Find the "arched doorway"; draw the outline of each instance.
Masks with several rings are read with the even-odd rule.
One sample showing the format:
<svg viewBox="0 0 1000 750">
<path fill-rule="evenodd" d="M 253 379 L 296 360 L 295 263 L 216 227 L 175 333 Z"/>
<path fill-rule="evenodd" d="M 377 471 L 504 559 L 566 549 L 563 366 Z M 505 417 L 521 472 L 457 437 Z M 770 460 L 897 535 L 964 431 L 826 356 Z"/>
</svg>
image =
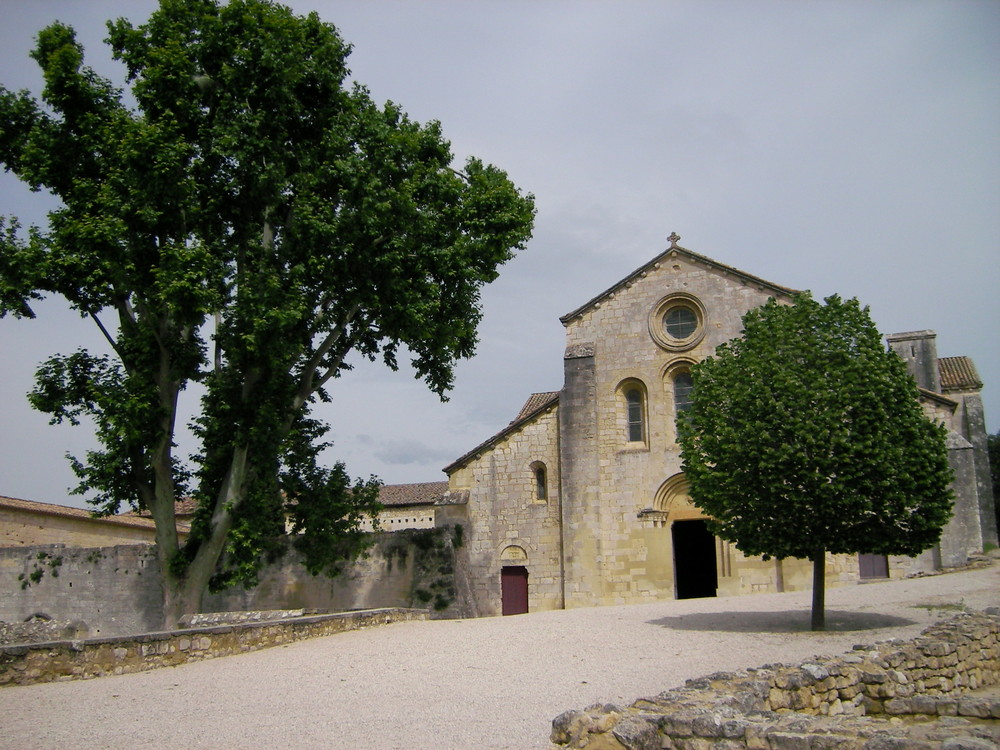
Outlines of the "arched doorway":
<svg viewBox="0 0 1000 750">
<path fill-rule="evenodd" d="M 716 539 L 709 531 L 702 511 L 693 505 L 689 496 L 689 484 L 683 473 L 678 473 L 666 480 L 658 490 L 654 502 L 654 509 L 664 515 L 670 527 L 673 556 L 673 575 L 675 596 L 679 599 L 713 597 L 717 595 L 719 574 L 717 558 Z"/>
<path fill-rule="evenodd" d="M 671 526 L 674 560 L 676 599 L 711 597 L 717 596 L 718 581 L 715 538 L 708 529 L 704 519 L 676 520 Z"/>
<path fill-rule="evenodd" d="M 500 555 L 501 561 L 501 610 L 503 616 L 528 613 L 528 587 L 527 552 L 521 547 L 512 545 L 505 548 Z"/>
</svg>

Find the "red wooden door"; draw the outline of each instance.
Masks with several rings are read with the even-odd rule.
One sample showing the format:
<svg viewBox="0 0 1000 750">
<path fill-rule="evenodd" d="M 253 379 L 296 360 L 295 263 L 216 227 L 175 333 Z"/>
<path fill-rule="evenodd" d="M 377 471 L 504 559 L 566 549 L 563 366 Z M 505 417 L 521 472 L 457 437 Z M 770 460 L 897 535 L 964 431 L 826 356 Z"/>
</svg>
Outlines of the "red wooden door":
<svg viewBox="0 0 1000 750">
<path fill-rule="evenodd" d="M 528 613 L 528 573 L 526 568 L 522 566 L 504 566 L 501 570 L 501 581 L 502 615 L 509 615 Z"/>
</svg>

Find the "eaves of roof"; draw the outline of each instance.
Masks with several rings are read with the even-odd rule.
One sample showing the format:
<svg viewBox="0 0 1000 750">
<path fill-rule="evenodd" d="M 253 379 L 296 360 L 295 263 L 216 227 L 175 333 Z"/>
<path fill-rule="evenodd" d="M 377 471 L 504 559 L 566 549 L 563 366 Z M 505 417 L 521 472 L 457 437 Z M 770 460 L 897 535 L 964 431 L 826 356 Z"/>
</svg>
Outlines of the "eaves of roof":
<svg viewBox="0 0 1000 750">
<path fill-rule="evenodd" d="M 448 490 L 448 481 L 443 481 L 407 484 L 383 485 L 379 492 L 379 502 L 386 507 L 404 507 L 420 505 L 432 505 L 440 501 Z"/>
<path fill-rule="evenodd" d="M 559 402 L 559 391 L 549 392 L 532 394 L 522 408 L 518 416 L 505 428 L 487 440 L 477 446 L 447 466 L 442 470 L 448 475 L 461 468 L 469 462 L 548 410 Z"/>
<path fill-rule="evenodd" d="M 951 409 L 953 411 L 960 405 L 953 399 L 943 394 L 918 386 L 918 399 L 931 401 Z"/>
<path fill-rule="evenodd" d="M 670 257 L 681 255 L 696 263 L 713 268 L 747 282 L 775 292 L 782 295 L 791 296 L 797 294 L 799 290 L 775 284 L 753 275 L 676 245 L 672 246 L 615 284 L 581 306 L 560 318 L 564 326 L 588 311 L 594 306 L 627 285 L 646 274 L 658 264 Z"/>
<path fill-rule="evenodd" d="M 0 507 L 41 515 L 70 518 L 107 524 L 137 528 L 155 530 L 155 523 L 150 519 L 135 515 L 95 516 L 89 511 L 84 509 L 0 496 Z M 183 524 L 178 524 L 179 529 L 186 530 L 187 526 Z"/>
</svg>

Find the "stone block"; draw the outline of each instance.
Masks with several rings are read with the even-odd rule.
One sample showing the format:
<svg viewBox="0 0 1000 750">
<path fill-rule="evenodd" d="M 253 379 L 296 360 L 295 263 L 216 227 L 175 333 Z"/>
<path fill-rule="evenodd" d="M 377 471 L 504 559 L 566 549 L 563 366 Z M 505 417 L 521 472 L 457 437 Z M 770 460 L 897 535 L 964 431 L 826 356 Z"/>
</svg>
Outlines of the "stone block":
<svg viewBox="0 0 1000 750">
<path fill-rule="evenodd" d="M 579 711 L 569 710 L 556 717 L 552 722 L 552 729 L 550 735 L 551 742 L 558 744 L 576 743 L 578 739 L 585 737 L 590 731 L 594 724 L 593 718 L 586 713 Z"/>
<path fill-rule="evenodd" d="M 945 699 L 941 699 L 937 702 L 936 711 L 939 716 L 956 716 L 958 713 L 958 701 L 954 699 L 946 698 Z"/>
<path fill-rule="evenodd" d="M 891 715 L 907 715 L 913 713 L 911 703 L 908 699 L 898 697 L 887 701 L 883 705 L 885 713 Z"/>
<path fill-rule="evenodd" d="M 768 700 L 771 711 L 783 709 L 787 709 L 791 707 L 791 702 L 789 693 L 783 690 L 776 688 L 772 688 L 769 693 Z"/>
<path fill-rule="evenodd" d="M 860 681 L 865 684 L 881 684 L 888 681 L 888 676 L 886 672 L 882 670 L 870 667 L 861 668 L 859 675 Z"/>
<path fill-rule="evenodd" d="M 1000 707 L 1000 701 L 992 701 L 986 698 L 970 697 L 967 697 L 957 700 L 957 715 L 988 719 L 992 718 L 994 713 L 993 708 Z"/>
<path fill-rule="evenodd" d="M 768 737 L 770 750 L 810 750 L 810 734 L 786 732 L 771 732 Z"/>
<path fill-rule="evenodd" d="M 619 721 L 611 731 L 611 735 L 625 748 L 629 750 L 660 750 L 661 746 L 660 737 L 656 723 L 644 717 L 636 716 L 628 716 Z"/>
</svg>

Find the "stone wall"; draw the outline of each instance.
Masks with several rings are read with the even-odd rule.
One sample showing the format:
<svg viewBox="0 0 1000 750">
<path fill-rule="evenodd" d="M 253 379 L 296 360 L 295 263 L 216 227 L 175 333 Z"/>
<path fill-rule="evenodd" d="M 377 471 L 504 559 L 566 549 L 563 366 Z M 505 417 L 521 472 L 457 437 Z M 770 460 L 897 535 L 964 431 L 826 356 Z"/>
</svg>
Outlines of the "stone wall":
<svg viewBox="0 0 1000 750">
<path fill-rule="evenodd" d="M 426 619 L 427 611 L 394 608 L 325 615 L 295 617 L 261 621 L 190 628 L 166 632 L 155 632 L 131 636 L 0 646 L 0 686 L 23 685 L 45 682 L 81 679 L 136 672 L 251 651 L 305 639 L 401 621 Z"/>
<path fill-rule="evenodd" d="M 32 547 L 0 548 L 0 622 L 19 623 L 39 614 L 54 620 L 82 623 L 92 636 L 113 636 L 154 631 L 163 625 L 161 584 L 154 546 L 130 545 L 89 549 L 47 545 Z M 367 556 L 347 565 L 339 577 L 312 576 L 301 566 L 293 550 L 262 572 L 259 585 L 251 589 L 236 588 L 205 596 L 204 608 L 209 611 L 300 609 L 327 612 L 384 607 L 428 607 L 437 617 L 468 616 L 467 608 L 459 598 L 454 583 L 454 528 L 446 528 L 381 533 Z"/>
<path fill-rule="evenodd" d="M 62 621 L 80 621 L 87 624 L 91 636 L 146 632 L 162 626 L 162 596 L 155 549 L 152 545 L 123 545 L 110 547 L 78 548 L 59 544 L 0 548 L 0 621 L 18 623 L 36 615 Z"/>
<path fill-rule="evenodd" d="M 469 490 L 469 501 L 462 505 L 465 543 L 464 557 L 472 574 L 469 578 L 476 610 L 481 615 L 501 614 L 501 570 L 505 565 L 522 566 L 528 570 L 528 611 L 556 610 L 562 606 L 560 520 L 561 484 L 559 470 L 557 408 L 552 406 L 503 437 L 481 456 L 472 459 L 452 475 L 449 487 L 454 491 Z M 544 467 L 546 483 L 544 497 L 539 497 L 535 471 Z"/>
<path fill-rule="evenodd" d="M 639 750 L 724 748 L 728 750 L 768 750 L 776 748 L 834 748 L 848 750 L 877 747 L 931 750 L 958 736 L 1000 742 L 1000 702 L 995 691 L 984 697 L 970 692 L 1000 684 L 1000 612 L 992 614 L 965 614 L 928 628 L 914 641 L 860 646 L 846 656 L 819 659 L 795 666 L 771 665 L 744 672 L 714 674 L 650 698 L 640 699 L 627 708 L 609 705 L 565 712 L 554 720 L 551 739 L 555 745 L 594 750 Z M 920 718 L 909 722 L 899 721 L 904 716 Z M 972 744 L 955 747 L 991 747 Z"/>
</svg>

